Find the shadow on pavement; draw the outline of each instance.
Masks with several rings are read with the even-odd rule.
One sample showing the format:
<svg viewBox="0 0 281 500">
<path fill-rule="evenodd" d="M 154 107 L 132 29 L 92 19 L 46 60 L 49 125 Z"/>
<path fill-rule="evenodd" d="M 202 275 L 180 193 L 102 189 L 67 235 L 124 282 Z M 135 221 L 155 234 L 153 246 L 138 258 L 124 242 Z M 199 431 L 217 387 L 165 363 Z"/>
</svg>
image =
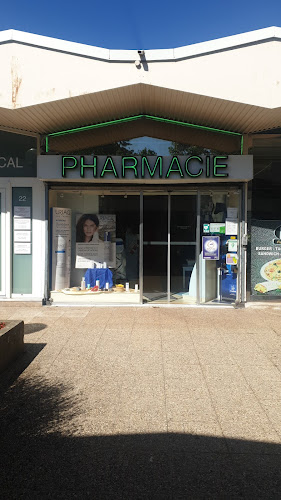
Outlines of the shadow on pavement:
<svg viewBox="0 0 281 500">
<path fill-rule="evenodd" d="M 6 499 L 107 499 L 144 499 L 249 498 L 276 499 L 281 497 L 281 446 L 273 444 L 176 433 L 94 436 L 83 436 L 83 413 L 81 402 L 87 396 L 55 382 L 51 384 L 43 378 L 31 375 L 29 379 L 22 377 L 3 394 L 0 416 L 1 441 L 0 466 L 0 490 Z"/>
<path fill-rule="evenodd" d="M 0 399 L 1 397 L 1 393 L 5 392 L 17 379 L 24 371 L 42 350 L 46 344 L 44 343 L 24 343 L 24 352 L 19 355 L 11 364 L 5 371 L 0 374 Z"/>
<path fill-rule="evenodd" d="M 43 323 L 25 323 L 24 326 L 24 335 L 26 335 L 40 331 L 45 329 L 46 327 L 47 329 L 47 325 Z"/>
</svg>

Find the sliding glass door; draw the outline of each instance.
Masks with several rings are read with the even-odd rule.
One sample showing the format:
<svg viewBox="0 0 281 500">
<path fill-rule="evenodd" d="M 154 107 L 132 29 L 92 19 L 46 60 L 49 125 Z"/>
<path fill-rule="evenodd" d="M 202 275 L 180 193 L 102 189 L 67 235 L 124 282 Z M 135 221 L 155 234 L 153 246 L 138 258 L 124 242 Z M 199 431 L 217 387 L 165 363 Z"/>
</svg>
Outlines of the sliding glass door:
<svg viewBox="0 0 281 500">
<path fill-rule="evenodd" d="M 174 194 L 169 195 L 170 201 L 170 302 L 196 303 L 196 211 L 197 209 L 196 204 L 197 194 Z"/>
<path fill-rule="evenodd" d="M 144 193 L 143 200 L 143 302 L 153 302 L 164 303 L 171 302 L 194 303 L 196 299 L 196 194 L 166 193 Z"/>
<path fill-rule="evenodd" d="M 167 282 L 168 270 L 168 195 L 144 193 L 143 200 L 143 303 L 154 301 L 159 302 L 168 302 L 168 286 Z"/>
</svg>

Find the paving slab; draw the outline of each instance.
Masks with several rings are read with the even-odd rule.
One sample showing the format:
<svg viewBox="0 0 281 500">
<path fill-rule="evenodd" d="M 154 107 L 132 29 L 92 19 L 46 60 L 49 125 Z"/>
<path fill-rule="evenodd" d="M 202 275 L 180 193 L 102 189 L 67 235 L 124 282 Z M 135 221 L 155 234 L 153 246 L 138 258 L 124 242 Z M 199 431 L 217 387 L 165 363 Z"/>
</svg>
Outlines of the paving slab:
<svg viewBox="0 0 281 500">
<path fill-rule="evenodd" d="M 0 305 L 1 318 L 25 318 L 25 353 L 0 376 L 0 424 L 2 432 L 0 463 L 0 490 L 7 499 L 72 499 L 76 498 L 115 499 L 259 498 L 281 498 L 281 330 L 278 325 L 281 314 L 281 307 L 271 306 L 235 310 L 231 308 L 161 307 L 35 307 L 26 305 L 10 307 Z"/>
</svg>

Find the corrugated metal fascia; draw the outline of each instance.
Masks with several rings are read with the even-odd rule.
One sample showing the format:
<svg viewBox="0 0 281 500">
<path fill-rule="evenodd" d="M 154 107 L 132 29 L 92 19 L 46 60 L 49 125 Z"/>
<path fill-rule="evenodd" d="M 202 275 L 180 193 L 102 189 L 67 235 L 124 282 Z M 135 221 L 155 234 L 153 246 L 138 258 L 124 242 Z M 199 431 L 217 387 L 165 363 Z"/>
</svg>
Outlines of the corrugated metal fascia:
<svg viewBox="0 0 281 500">
<path fill-rule="evenodd" d="M 181 92 L 165 88 L 141 84 L 109 90 L 92 94 L 88 94 L 13 110 L 1 109 L 1 125 L 41 133 L 48 133 L 125 117 L 145 113 L 152 115 L 228 130 L 241 133 L 247 133 L 259 130 L 280 126 L 280 108 L 273 110 L 236 102 L 227 101 L 222 99 Z"/>
</svg>

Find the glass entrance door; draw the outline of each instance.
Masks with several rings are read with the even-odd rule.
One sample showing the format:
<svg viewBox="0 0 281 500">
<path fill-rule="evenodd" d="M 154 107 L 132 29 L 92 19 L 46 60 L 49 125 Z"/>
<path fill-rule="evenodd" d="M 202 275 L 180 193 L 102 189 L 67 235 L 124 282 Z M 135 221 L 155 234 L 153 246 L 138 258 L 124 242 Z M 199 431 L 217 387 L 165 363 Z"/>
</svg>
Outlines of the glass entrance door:
<svg viewBox="0 0 281 500">
<path fill-rule="evenodd" d="M 168 290 L 167 281 L 168 271 L 167 267 L 168 259 L 168 195 L 148 194 L 144 193 L 143 200 L 143 303 L 154 301 L 159 302 L 168 302 Z"/>
<path fill-rule="evenodd" d="M 196 218 L 197 206 L 196 202 L 197 198 L 197 194 L 191 194 L 171 193 L 170 198 L 170 302 L 176 303 L 193 304 L 196 302 Z"/>
<path fill-rule="evenodd" d="M 143 200 L 143 302 L 174 303 L 196 303 L 196 198 L 196 194 L 177 193 L 155 194 L 144 193 Z"/>
</svg>

